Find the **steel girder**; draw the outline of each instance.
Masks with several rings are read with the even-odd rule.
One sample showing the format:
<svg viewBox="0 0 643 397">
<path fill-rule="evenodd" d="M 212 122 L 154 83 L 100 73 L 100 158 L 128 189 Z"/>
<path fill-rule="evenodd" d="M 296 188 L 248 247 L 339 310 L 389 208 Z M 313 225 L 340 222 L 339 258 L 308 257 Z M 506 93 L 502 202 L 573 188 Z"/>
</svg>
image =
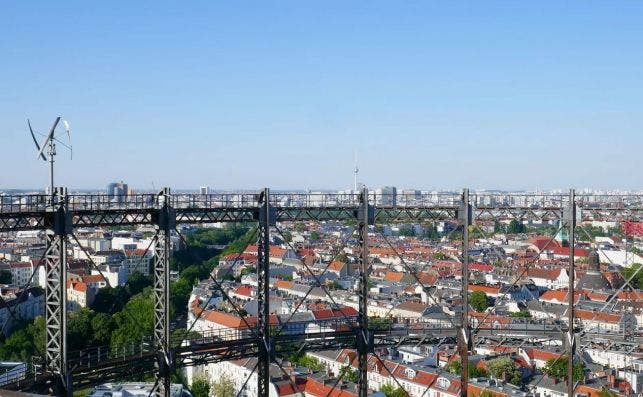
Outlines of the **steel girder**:
<svg viewBox="0 0 643 397">
<path fill-rule="evenodd" d="M 258 216 L 258 238 L 257 245 L 258 249 L 257 270 L 257 279 L 258 285 L 257 289 L 258 315 L 257 323 L 258 351 L 258 363 L 257 367 L 258 383 L 258 395 L 262 397 L 268 397 L 270 388 L 270 374 L 269 369 L 273 351 L 270 337 L 269 284 L 270 232 L 270 226 L 274 224 L 274 215 L 271 210 L 269 189 L 265 188 L 260 196 L 259 201 L 261 205 Z"/>
<path fill-rule="evenodd" d="M 69 215 L 67 211 L 67 198 L 66 189 L 56 188 L 52 195 L 51 210 L 45 214 L 46 238 L 45 267 L 45 361 L 47 371 L 54 375 L 53 390 L 58 395 L 71 395 L 71 388 L 67 363 L 67 345 L 66 341 L 67 319 L 67 291 L 66 287 L 67 275 L 67 237 L 71 230 Z"/>
<path fill-rule="evenodd" d="M 370 270 L 368 255 L 369 251 L 368 246 L 368 237 L 369 225 L 373 224 L 371 214 L 373 208 L 369 206 L 368 195 L 368 189 L 364 188 L 360 198 L 361 204 L 357 214 L 360 254 L 358 259 L 360 275 L 359 278 L 359 328 L 357 332 L 358 374 L 358 387 L 359 397 L 368 397 L 368 356 L 373 350 L 371 334 L 368 325 L 368 281 Z"/>
<path fill-rule="evenodd" d="M 163 380 L 162 387 L 156 389 L 156 396 L 170 397 L 170 378 L 173 361 L 170 340 L 170 321 L 169 314 L 170 304 L 169 297 L 170 283 L 169 264 L 171 249 L 170 234 L 175 225 L 175 215 L 169 204 L 170 188 L 165 188 L 158 194 L 158 211 L 154 216 L 157 227 L 156 242 L 154 249 L 153 281 L 154 315 L 154 344 L 157 355 L 158 378 Z"/>
</svg>

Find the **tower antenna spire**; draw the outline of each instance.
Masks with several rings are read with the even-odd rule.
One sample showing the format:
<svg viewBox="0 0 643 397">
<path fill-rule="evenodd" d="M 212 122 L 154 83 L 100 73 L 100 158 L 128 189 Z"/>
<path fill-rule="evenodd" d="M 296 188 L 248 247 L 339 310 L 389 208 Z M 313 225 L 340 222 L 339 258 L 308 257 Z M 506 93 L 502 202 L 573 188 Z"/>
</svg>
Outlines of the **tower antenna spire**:
<svg viewBox="0 0 643 397">
<path fill-rule="evenodd" d="M 355 150 L 354 152 L 354 192 L 357 192 L 358 188 L 357 183 L 357 179 L 359 170 L 357 160 L 357 155 Z"/>
</svg>

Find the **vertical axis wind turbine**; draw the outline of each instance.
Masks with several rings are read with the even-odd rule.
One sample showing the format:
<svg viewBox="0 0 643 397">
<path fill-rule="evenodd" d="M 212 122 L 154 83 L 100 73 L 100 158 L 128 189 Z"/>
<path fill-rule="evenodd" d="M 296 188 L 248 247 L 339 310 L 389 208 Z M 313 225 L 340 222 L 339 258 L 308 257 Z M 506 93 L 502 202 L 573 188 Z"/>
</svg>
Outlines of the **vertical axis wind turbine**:
<svg viewBox="0 0 643 397">
<path fill-rule="evenodd" d="M 73 158 L 73 152 L 71 144 L 71 136 L 69 124 L 66 120 L 62 120 L 65 128 L 67 137 L 69 144 L 62 142 L 55 134 L 56 128 L 61 120 L 61 116 L 58 116 L 55 121 L 49 132 L 46 136 L 37 132 L 34 133 L 29 119 L 27 120 L 29 129 L 36 148 L 38 151 L 37 159 L 39 158 L 50 163 L 50 194 L 52 198 L 52 202 L 53 204 L 54 188 L 54 167 L 55 157 L 57 153 L 56 150 L 56 142 L 70 150 L 70 158 Z M 42 144 L 39 144 L 36 138 L 35 134 L 41 135 L 46 137 Z M 47 149 L 46 156 L 45 153 L 45 149 Z"/>
</svg>

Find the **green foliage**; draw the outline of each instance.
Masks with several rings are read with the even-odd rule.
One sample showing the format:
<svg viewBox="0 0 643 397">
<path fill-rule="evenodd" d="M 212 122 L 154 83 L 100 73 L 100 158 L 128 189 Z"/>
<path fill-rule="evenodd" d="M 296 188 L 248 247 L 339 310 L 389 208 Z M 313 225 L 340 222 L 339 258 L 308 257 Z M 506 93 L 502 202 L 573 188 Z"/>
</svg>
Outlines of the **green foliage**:
<svg viewBox="0 0 643 397">
<path fill-rule="evenodd" d="M 313 371 L 322 371 L 324 368 L 323 364 L 322 364 L 315 358 L 306 354 L 294 354 L 290 356 L 289 355 L 288 360 L 292 363 L 304 367 L 311 369 Z"/>
<path fill-rule="evenodd" d="M 179 278 L 176 282 L 171 283 L 170 288 L 170 304 L 173 317 L 182 313 L 187 312 L 187 303 L 189 299 L 192 289 L 192 284 L 189 283 L 189 281 L 183 278 Z"/>
<path fill-rule="evenodd" d="M 221 255 L 226 255 L 232 253 L 240 253 L 244 251 L 248 243 L 253 243 L 249 240 L 253 234 L 256 235 L 256 226 L 251 229 L 246 228 L 245 234 L 243 233 L 232 239 L 228 241 L 231 241 Z"/>
<path fill-rule="evenodd" d="M 114 316 L 115 328 L 111 336 L 111 344 L 112 348 L 120 348 L 134 344 L 139 344 L 144 337 L 152 334 L 154 317 L 154 306 L 151 292 L 147 290 L 142 293 L 133 297 L 126 305 L 123 311 L 118 313 Z"/>
<path fill-rule="evenodd" d="M 341 252 L 336 256 L 335 260 L 346 263 L 348 263 L 348 254 L 347 256 L 346 252 Z"/>
<path fill-rule="evenodd" d="M 347 365 L 340 367 L 339 376 L 343 379 L 354 383 L 358 383 L 359 377 L 357 371 Z"/>
<path fill-rule="evenodd" d="M 93 314 L 88 308 L 81 308 L 81 309 L 68 315 L 68 324 L 67 333 L 68 349 L 72 351 L 86 348 L 92 341 L 92 320 Z"/>
<path fill-rule="evenodd" d="M 296 223 L 294 227 L 295 231 L 296 231 L 300 233 L 305 232 L 307 229 L 306 225 L 304 223 L 298 222 L 300 223 Z"/>
<path fill-rule="evenodd" d="M 412 226 L 414 225 L 403 225 L 401 226 L 400 226 L 398 234 L 401 236 L 405 236 L 410 237 L 416 236 L 416 232 L 414 227 Z"/>
<path fill-rule="evenodd" d="M 494 359 L 487 362 L 487 367 L 491 375 L 498 379 L 503 379 L 508 382 L 516 385 L 520 384 L 522 376 L 520 370 L 516 366 L 514 362 L 511 358 L 505 357 L 499 357 L 501 358 Z"/>
<path fill-rule="evenodd" d="M 526 232 L 526 228 L 524 224 L 520 222 L 515 219 L 512 219 L 508 226 L 507 224 L 506 231 L 506 233 L 511 234 L 525 233 Z"/>
<path fill-rule="evenodd" d="M 576 239 L 583 241 L 594 241 L 595 237 L 604 236 L 608 235 L 601 226 L 593 226 L 590 224 L 584 224 L 578 227 L 576 234 Z"/>
<path fill-rule="evenodd" d="M 388 318 L 374 317 L 369 317 L 368 323 L 369 329 L 373 330 L 384 329 L 388 329 L 390 328 L 392 324 L 392 320 Z"/>
<path fill-rule="evenodd" d="M 390 384 L 386 384 L 381 387 L 380 391 L 385 394 L 386 397 L 407 397 L 408 395 L 404 389 L 398 387 L 396 388 L 392 385 Z"/>
<path fill-rule="evenodd" d="M 633 276 L 634 276 L 630 283 L 634 289 L 643 289 L 643 270 L 640 271 L 638 270 L 642 265 L 638 263 L 634 263 L 630 268 L 625 268 L 622 273 L 625 280 L 629 280 Z"/>
<path fill-rule="evenodd" d="M 522 311 L 522 310 L 520 311 L 511 313 L 510 316 L 514 318 L 531 318 L 531 313 L 528 311 Z"/>
<path fill-rule="evenodd" d="M 447 255 L 441 252 L 437 252 L 432 255 L 433 259 L 438 260 L 444 260 L 448 258 Z"/>
<path fill-rule="evenodd" d="M 12 275 L 11 271 L 7 270 L 4 270 L 0 271 L 0 284 L 11 284 L 12 280 Z"/>
<path fill-rule="evenodd" d="M 93 338 L 93 344 L 99 346 L 105 346 L 109 344 L 111 339 L 111 335 L 115 325 L 113 317 L 107 314 L 103 313 L 96 313 L 91 321 L 91 325 Z"/>
<path fill-rule="evenodd" d="M 601 397 L 616 397 L 619 395 L 616 393 L 611 391 L 604 387 L 598 392 L 598 396 Z"/>
<path fill-rule="evenodd" d="M 32 356 L 36 355 L 43 356 L 45 348 L 45 325 L 44 318 L 40 316 L 34 319 L 33 323 L 26 324 L 12 334 L 0 344 L 0 360 L 30 362 Z"/>
<path fill-rule="evenodd" d="M 489 301 L 487 296 L 484 292 L 480 291 L 473 291 L 471 294 L 470 303 L 471 307 L 478 312 L 482 312 L 486 310 L 489 306 Z"/>
<path fill-rule="evenodd" d="M 292 233 L 288 231 L 284 231 L 283 234 L 283 240 L 288 243 L 291 242 L 292 242 Z"/>
<path fill-rule="evenodd" d="M 336 290 L 344 290 L 344 289 L 338 281 L 334 280 L 332 282 L 328 284 L 329 289 Z"/>
<path fill-rule="evenodd" d="M 440 238 L 440 234 L 437 230 L 437 226 L 434 224 L 430 224 L 432 225 L 426 225 L 423 230 L 422 237 L 425 239 L 435 240 Z"/>
<path fill-rule="evenodd" d="M 494 221 L 494 233 L 498 233 L 503 234 L 507 232 L 507 226 L 497 221 Z"/>
<path fill-rule="evenodd" d="M 218 397 L 235 397 L 235 391 L 234 382 L 228 377 L 224 375 L 216 381 L 211 384 L 211 390 L 212 394 Z"/>
<path fill-rule="evenodd" d="M 468 378 L 476 378 L 489 376 L 487 372 L 484 368 L 479 368 L 472 364 L 474 363 L 468 363 Z M 445 367 L 448 372 L 459 375 L 462 369 L 462 365 L 460 361 L 452 361 Z"/>
<path fill-rule="evenodd" d="M 133 296 L 140 293 L 146 288 L 152 285 L 152 280 L 151 276 L 145 276 L 138 272 L 134 272 L 128 279 L 127 283 L 123 286 L 117 286 L 113 288 L 107 287 L 99 289 L 91 306 L 92 309 L 97 312 L 111 314 L 121 311 L 129 299 Z"/>
<path fill-rule="evenodd" d="M 566 379 L 567 373 L 568 357 L 561 357 L 557 359 L 552 359 L 548 360 L 543 370 L 544 373 L 553 378 L 560 379 L 558 380 Z M 583 379 L 584 373 L 584 367 L 582 363 L 575 363 L 573 367 L 573 379 L 575 383 Z"/>
<path fill-rule="evenodd" d="M 482 391 L 478 397 L 494 397 L 493 393 L 487 390 Z"/>
<path fill-rule="evenodd" d="M 189 235 L 188 240 L 189 246 L 194 248 L 205 247 L 213 245 L 225 245 L 232 241 L 236 240 L 248 232 L 249 227 L 245 225 L 231 224 L 223 228 L 206 228 L 200 229 Z"/>
<path fill-rule="evenodd" d="M 310 234 L 309 239 L 311 242 L 315 242 L 320 240 L 320 234 L 316 231 L 312 231 Z"/>
<path fill-rule="evenodd" d="M 460 374 L 462 369 L 462 365 L 460 361 L 451 361 L 451 362 L 447 364 L 445 368 L 447 372 L 454 374 Z"/>
<path fill-rule="evenodd" d="M 195 378 L 190 388 L 191 393 L 195 397 L 209 397 L 210 393 L 210 383 L 204 378 Z"/>
</svg>

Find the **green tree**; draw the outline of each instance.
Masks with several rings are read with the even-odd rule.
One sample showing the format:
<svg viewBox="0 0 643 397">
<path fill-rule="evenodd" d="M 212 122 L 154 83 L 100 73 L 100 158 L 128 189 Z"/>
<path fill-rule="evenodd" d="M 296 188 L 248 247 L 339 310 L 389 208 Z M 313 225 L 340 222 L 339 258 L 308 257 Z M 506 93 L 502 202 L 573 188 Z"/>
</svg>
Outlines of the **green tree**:
<svg viewBox="0 0 643 397">
<path fill-rule="evenodd" d="M 12 280 L 12 275 L 11 271 L 7 270 L 4 270 L 0 271 L 0 284 L 11 284 Z"/>
<path fill-rule="evenodd" d="M 487 296 L 484 292 L 480 291 L 473 291 L 471 294 L 470 303 L 471 307 L 478 312 L 482 312 L 486 310 L 489 306 L 489 301 Z"/>
<path fill-rule="evenodd" d="M 111 335 L 115 326 L 113 317 L 105 313 L 96 313 L 91 321 L 92 334 L 93 338 L 93 344 L 99 346 L 105 346 L 109 344 L 111 339 Z"/>
<path fill-rule="evenodd" d="M 210 383 L 204 378 L 195 378 L 191 385 L 190 390 L 194 397 L 209 397 L 210 393 L 210 388 L 211 390 Z"/>
<path fill-rule="evenodd" d="M 507 234 L 513 234 L 524 233 L 526 232 L 526 228 L 524 224 L 520 222 L 515 219 L 513 219 L 509 224 L 506 229 Z"/>
<path fill-rule="evenodd" d="M 19 329 L 15 331 L 6 339 L 0 345 L 0 360 L 29 362 L 32 356 L 37 355 L 43 356 L 45 347 L 44 326 L 44 318 L 40 316 L 35 318 L 33 323 L 25 324 Z"/>
<path fill-rule="evenodd" d="M 139 272 L 135 272 L 129 276 L 126 285 L 126 290 L 130 297 L 142 292 L 146 287 L 152 286 L 152 280 L 151 276 L 146 276 Z"/>
<path fill-rule="evenodd" d="M 139 344 L 143 338 L 152 334 L 154 317 L 154 306 L 150 290 L 147 290 L 142 293 L 133 297 L 126 305 L 125 308 L 114 316 L 114 320 L 116 326 L 111 336 L 111 346 L 116 349 Z"/>
<path fill-rule="evenodd" d="M 514 318 L 528 318 L 532 317 L 530 312 L 521 310 L 521 311 L 516 312 L 512 312 L 510 316 Z"/>
<path fill-rule="evenodd" d="M 235 389 L 234 382 L 227 376 L 223 375 L 216 381 L 211 384 L 211 390 L 214 396 L 221 397 L 235 397 Z"/>
<path fill-rule="evenodd" d="M 299 355 L 292 355 L 288 357 L 289 361 L 300 366 L 308 368 L 314 371 L 320 371 L 324 369 L 324 366 L 315 358 L 309 355 L 305 354 L 301 354 Z"/>
<path fill-rule="evenodd" d="M 381 387 L 380 391 L 384 393 L 386 397 L 407 397 L 408 395 L 405 390 L 399 387 L 397 387 L 397 388 L 390 384 L 386 384 Z"/>
<path fill-rule="evenodd" d="M 638 270 L 642 265 L 638 263 L 634 263 L 631 267 L 624 269 L 622 273 L 624 278 L 628 280 L 633 277 L 630 283 L 634 289 L 643 289 L 643 270 L 640 271 Z"/>
<path fill-rule="evenodd" d="M 433 259 L 438 260 L 443 260 L 447 259 L 447 255 L 441 252 L 437 252 L 432 255 Z"/>
<path fill-rule="evenodd" d="M 551 359 L 547 361 L 545 366 L 542 371 L 549 376 L 556 379 L 561 380 L 567 378 L 567 373 L 568 357 L 561 357 L 557 359 Z M 584 376 L 584 367 L 582 363 L 575 363 L 573 367 L 573 378 L 574 382 L 580 381 Z"/>
<path fill-rule="evenodd" d="M 283 237 L 284 241 L 288 243 L 292 242 L 292 233 L 288 231 L 284 231 L 286 232 L 283 232 Z"/>
<path fill-rule="evenodd" d="M 494 221 L 494 233 L 498 233 L 503 234 L 507 232 L 506 225 L 505 225 L 497 221 Z"/>
<path fill-rule="evenodd" d="M 125 287 L 118 286 L 114 288 L 107 287 L 99 289 L 91 306 L 94 311 L 103 313 L 112 314 L 121 311 L 131 296 L 128 292 Z"/>
<path fill-rule="evenodd" d="M 412 237 L 416 235 L 416 233 L 415 228 L 411 225 L 402 225 L 399 229 L 399 235 L 402 236 Z"/>
<path fill-rule="evenodd" d="M 516 366 L 514 362 L 511 358 L 505 357 L 500 357 L 487 362 L 487 367 L 491 375 L 498 379 L 503 379 L 508 382 L 516 385 L 520 384 L 522 376 L 521 372 Z"/>
<path fill-rule="evenodd" d="M 93 314 L 88 308 L 82 308 L 79 310 L 69 314 L 68 318 L 67 333 L 68 349 L 72 351 L 77 350 L 81 350 L 87 347 L 92 341 L 92 322 Z"/>
<path fill-rule="evenodd" d="M 472 378 L 485 377 L 489 374 L 487 372 L 485 369 L 476 367 L 473 363 L 468 363 L 468 378 Z M 459 375 L 462 369 L 462 365 L 460 361 L 452 361 L 446 366 L 446 370 L 451 373 Z"/>
<path fill-rule="evenodd" d="M 312 231 L 310 234 L 309 239 L 311 242 L 315 242 L 320 240 L 320 234 L 316 231 Z"/>
<path fill-rule="evenodd" d="M 460 374 L 462 369 L 462 365 L 460 361 L 451 361 L 445 368 L 449 373 L 456 374 Z"/>
<path fill-rule="evenodd" d="M 339 375 L 342 379 L 347 380 L 351 382 L 356 383 L 359 381 L 359 377 L 357 371 L 356 371 L 349 366 L 345 365 L 340 368 Z"/>
</svg>

